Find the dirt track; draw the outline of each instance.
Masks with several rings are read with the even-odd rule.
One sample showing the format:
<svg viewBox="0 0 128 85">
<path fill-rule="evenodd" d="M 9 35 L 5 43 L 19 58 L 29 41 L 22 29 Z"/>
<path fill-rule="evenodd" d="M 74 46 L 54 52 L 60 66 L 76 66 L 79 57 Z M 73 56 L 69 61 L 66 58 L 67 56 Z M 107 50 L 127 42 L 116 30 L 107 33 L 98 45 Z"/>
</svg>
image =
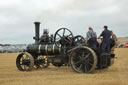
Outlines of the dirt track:
<svg viewBox="0 0 128 85">
<path fill-rule="evenodd" d="M 17 54 L 0 54 L 0 85 L 128 85 L 128 49 L 120 48 L 122 49 L 116 49 L 115 53 L 118 58 L 116 60 L 114 65 L 107 69 L 101 70 L 97 70 L 92 74 L 78 74 L 72 71 L 72 69 L 68 67 L 63 67 L 59 68 L 55 67 L 52 66 L 46 69 L 32 71 L 30 72 L 22 72 L 17 70 L 15 62 Z"/>
</svg>

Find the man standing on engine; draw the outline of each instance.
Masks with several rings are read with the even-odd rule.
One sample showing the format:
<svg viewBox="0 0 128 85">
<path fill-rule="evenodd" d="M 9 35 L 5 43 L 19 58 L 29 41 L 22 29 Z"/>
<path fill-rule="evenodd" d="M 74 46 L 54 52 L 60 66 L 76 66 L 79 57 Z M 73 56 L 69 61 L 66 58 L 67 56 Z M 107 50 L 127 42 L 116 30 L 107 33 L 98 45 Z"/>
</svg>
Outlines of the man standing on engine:
<svg viewBox="0 0 128 85">
<path fill-rule="evenodd" d="M 110 53 L 111 49 L 110 51 L 110 41 L 111 33 L 108 29 L 108 26 L 104 26 L 104 30 L 98 38 L 100 38 L 102 36 L 103 37 L 102 46 L 102 52 L 105 53 Z"/>
<path fill-rule="evenodd" d="M 89 30 L 86 34 L 86 44 L 87 42 L 90 48 L 94 48 L 94 50 L 97 46 L 97 35 L 95 31 L 93 31 L 92 27 L 88 27 Z"/>
</svg>

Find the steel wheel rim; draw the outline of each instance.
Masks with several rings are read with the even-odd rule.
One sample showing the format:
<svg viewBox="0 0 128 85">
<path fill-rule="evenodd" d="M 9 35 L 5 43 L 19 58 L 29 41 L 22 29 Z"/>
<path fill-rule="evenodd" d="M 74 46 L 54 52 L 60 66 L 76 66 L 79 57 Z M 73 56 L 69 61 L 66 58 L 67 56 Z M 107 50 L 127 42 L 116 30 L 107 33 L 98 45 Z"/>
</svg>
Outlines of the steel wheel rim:
<svg viewBox="0 0 128 85">
<path fill-rule="evenodd" d="M 32 56 L 30 55 L 32 54 L 26 53 L 22 53 L 20 54 L 19 54 L 16 60 L 16 64 L 17 68 L 21 71 L 28 71 L 32 70 L 32 69 L 34 65 L 34 60 Z M 27 65 L 27 63 L 28 63 L 28 64 Z"/>
<path fill-rule="evenodd" d="M 83 48 L 84 50 L 82 51 L 82 49 L 80 47 L 81 51 L 80 53 L 75 52 L 71 54 L 73 54 L 71 57 L 71 64 L 72 68 L 75 72 L 82 73 L 88 73 L 93 71 L 96 66 L 97 60 L 98 59 L 94 58 L 94 54 L 91 52 L 92 50 L 91 51 L 89 50 L 85 52 L 84 51 L 86 49 L 88 48 Z M 82 54 L 82 52 L 83 52 L 86 54 Z M 73 56 L 77 55 L 76 56 L 76 57 Z M 82 58 L 80 58 L 81 55 Z"/>
</svg>

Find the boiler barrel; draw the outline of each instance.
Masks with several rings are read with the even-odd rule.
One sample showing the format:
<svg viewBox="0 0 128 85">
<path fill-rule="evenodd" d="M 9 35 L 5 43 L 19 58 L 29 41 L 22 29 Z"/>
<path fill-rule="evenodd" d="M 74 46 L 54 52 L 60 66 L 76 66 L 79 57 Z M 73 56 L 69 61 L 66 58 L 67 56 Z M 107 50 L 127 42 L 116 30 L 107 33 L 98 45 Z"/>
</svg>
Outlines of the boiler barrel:
<svg viewBox="0 0 128 85">
<path fill-rule="evenodd" d="M 49 44 L 43 45 L 31 44 L 33 45 L 28 45 L 27 48 L 27 52 L 32 53 L 36 53 L 42 55 L 59 55 L 61 52 L 61 48 L 59 48 L 54 44 Z"/>
</svg>

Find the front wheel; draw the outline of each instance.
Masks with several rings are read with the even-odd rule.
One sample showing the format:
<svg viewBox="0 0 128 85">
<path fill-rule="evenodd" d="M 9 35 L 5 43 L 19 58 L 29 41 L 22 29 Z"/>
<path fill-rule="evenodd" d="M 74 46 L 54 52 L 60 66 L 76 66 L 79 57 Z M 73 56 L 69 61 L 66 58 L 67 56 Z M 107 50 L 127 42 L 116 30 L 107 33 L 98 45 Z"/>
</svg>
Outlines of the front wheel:
<svg viewBox="0 0 128 85">
<path fill-rule="evenodd" d="M 48 61 L 47 56 L 38 56 L 37 59 L 37 65 L 36 63 L 35 68 L 38 68 L 36 69 L 41 68 L 47 68 L 49 66 L 49 62 Z"/>
<path fill-rule="evenodd" d="M 97 63 L 97 56 L 95 52 L 90 48 L 83 46 L 79 46 L 81 47 L 77 47 L 72 50 L 72 53 L 70 59 L 70 63 L 73 70 L 78 73 L 89 73 L 93 71 L 96 67 Z"/>
<path fill-rule="evenodd" d="M 23 71 L 31 71 L 33 68 L 34 64 L 34 60 L 31 54 L 26 52 L 22 52 L 24 53 L 20 53 L 17 57 L 16 61 L 16 65 L 18 69 L 18 70 Z"/>
</svg>

